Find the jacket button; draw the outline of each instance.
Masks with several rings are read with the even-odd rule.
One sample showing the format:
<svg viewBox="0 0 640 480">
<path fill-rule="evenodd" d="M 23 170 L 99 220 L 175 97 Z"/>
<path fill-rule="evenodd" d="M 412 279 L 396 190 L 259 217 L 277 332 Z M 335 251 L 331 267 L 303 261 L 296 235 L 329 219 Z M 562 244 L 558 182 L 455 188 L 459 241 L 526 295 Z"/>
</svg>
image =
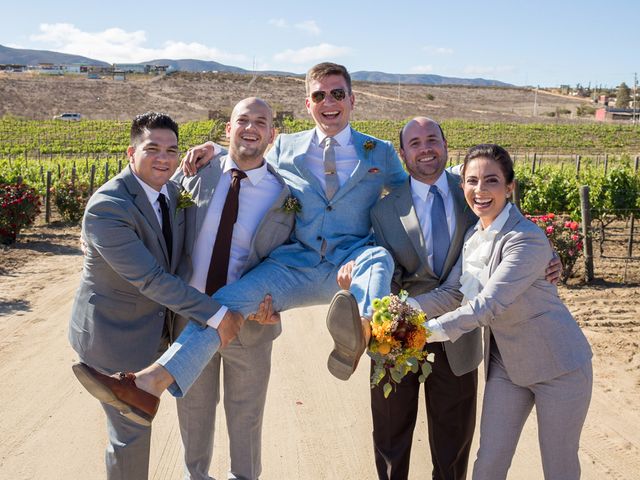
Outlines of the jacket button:
<svg viewBox="0 0 640 480">
<path fill-rule="evenodd" d="M 164 313 L 165 312 L 162 311 L 158 312 L 158 316 L 161 317 L 165 316 L 164 315 Z"/>
<path fill-rule="evenodd" d="M 332 211 L 332 206 L 330 205 L 326 207 L 327 212 L 328 211 Z"/>
<path fill-rule="evenodd" d="M 316 240 L 321 241 L 322 239 L 322 237 L 321 236 L 317 236 L 316 239 Z"/>
</svg>

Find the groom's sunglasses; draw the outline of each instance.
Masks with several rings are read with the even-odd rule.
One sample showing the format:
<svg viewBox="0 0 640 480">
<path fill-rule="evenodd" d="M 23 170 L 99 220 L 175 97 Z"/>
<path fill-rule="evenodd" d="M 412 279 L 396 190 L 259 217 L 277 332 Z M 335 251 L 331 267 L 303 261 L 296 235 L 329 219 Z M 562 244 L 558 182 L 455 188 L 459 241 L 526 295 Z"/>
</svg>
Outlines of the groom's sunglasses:
<svg viewBox="0 0 640 480">
<path fill-rule="evenodd" d="M 328 93 L 337 101 L 341 101 L 345 99 L 347 95 L 345 89 L 341 88 L 333 89 Z M 327 92 L 323 91 L 315 91 L 310 94 L 311 100 L 315 103 L 320 103 L 326 98 Z"/>
</svg>

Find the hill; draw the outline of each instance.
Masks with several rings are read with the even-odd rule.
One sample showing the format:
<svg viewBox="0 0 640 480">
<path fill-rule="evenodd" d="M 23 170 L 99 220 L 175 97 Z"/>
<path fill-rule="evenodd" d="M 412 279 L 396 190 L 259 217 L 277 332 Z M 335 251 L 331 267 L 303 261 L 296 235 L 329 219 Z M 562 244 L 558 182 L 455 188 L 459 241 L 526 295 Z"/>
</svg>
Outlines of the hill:
<svg viewBox="0 0 640 480">
<path fill-rule="evenodd" d="M 52 51 L 42 50 L 16 49 L 7 47 L 0 45 L 0 64 L 36 65 L 42 63 L 65 64 L 79 64 L 106 66 L 110 65 L 109 63 L 81 56 L 62 53 Z"/>
</svg>

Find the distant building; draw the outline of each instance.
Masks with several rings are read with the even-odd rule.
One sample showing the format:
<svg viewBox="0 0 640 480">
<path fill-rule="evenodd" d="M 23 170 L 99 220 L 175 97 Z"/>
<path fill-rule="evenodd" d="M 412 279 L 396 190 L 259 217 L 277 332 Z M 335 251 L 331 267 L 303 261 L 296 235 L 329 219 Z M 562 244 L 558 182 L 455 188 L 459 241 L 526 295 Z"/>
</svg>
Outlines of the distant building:
<svg viewBox="0 0 640 480">
<path fill-rule="evenodd" d="M 126 64 L 113 64 L 114 71 L 122 71 L 126 73 L 137 73 L 144 74 L 149 73 L 149 66 L 140 64 Z"/>
<path fill-rule="evenodd" d="M 36 66 L 34 70 L 39 74 L 48 75 L 63 75 L 65 72 L 63 65 L 57 65 L 50 63 L 41 63 Z"/>
<path fill-rule="evenodd" d="M 616 121 L 625 122 L 629 122 L 633 121 L 634 113 L 634 109 L 609 107 L 608 106 L 603 108 L 598 108 L 595 113 L 595 120 L 603 122 L 612 122 Z M 640 111 L 635 111 L 635 117 L 637 121 L 640 117 Z"/>
</svg>

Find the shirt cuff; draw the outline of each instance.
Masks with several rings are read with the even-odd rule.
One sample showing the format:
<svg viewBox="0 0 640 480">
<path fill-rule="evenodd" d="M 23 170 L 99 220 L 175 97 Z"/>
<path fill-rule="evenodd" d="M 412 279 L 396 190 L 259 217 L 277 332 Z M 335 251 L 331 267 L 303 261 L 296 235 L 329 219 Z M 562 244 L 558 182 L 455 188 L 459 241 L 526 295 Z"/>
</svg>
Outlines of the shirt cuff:
<svg viewBox="0 0 640 480">
<path fill-rule="evenodd" d="M 421 305 L 419 303 L 414 297 L 407 297 L 406 302 L 409 306 L 419 311 L 422 311 Z"/>
<path fill-rule="evenodd" d="M 443 327 L 441 323 L 438 319 L 429 319 L 425 324 L 425 326 L 431 333 L 427 341 L 428 343 L 449 341 L 449 338 Z"/>
<path fill-rule="evenodd" d="M 217 329 L 228 310 L 228 307 L 224 306 L 221 306 L 217 312 L 212 317 L 207 320 L 207 326 L 211 327 L 212 328 Z"/>
</svg>

